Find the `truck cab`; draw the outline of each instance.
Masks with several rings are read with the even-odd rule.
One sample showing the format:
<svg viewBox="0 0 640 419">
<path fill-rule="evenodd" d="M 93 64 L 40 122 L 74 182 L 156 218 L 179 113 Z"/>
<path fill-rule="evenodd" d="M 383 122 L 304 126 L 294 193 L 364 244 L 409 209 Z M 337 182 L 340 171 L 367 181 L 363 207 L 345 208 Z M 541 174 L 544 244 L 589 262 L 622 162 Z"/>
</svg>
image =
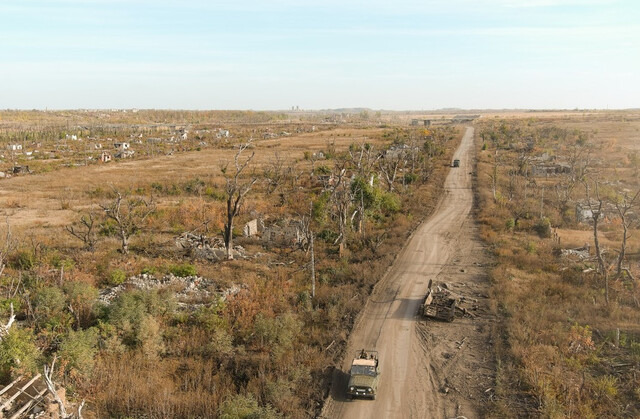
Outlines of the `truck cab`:
<svg viewBox="0 0 640 419">
<path fill-rule="evenodd" d="M 349 381 L 347 389 L 347 394 L 349 398 L 358 397 L 369 398 L 373 400 L 376 396 L 380 372 L 378 362 L 378 356 L 377 352 L 363 349 L 355 357 L 352 362 Z"/>
</svg>

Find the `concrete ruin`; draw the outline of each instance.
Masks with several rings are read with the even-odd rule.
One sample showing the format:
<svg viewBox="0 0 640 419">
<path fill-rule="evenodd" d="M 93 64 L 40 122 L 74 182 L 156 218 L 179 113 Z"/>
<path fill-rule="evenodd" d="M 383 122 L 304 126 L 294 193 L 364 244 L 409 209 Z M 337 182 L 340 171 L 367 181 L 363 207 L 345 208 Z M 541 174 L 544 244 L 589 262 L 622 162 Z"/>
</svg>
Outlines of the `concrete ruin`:
<svg viewBox="0 0 640 419">
<path fill-rule="evenodd" d="M 306 243 L 307 238 L 303 224 L 299 221 L 294 220 L 291 220 L 280 223 L 282 224 L 275 224 L 265 227 L 262 236 L 262 241 L 265 246 L 291 246 L 302 245 Z"/>
</svg>

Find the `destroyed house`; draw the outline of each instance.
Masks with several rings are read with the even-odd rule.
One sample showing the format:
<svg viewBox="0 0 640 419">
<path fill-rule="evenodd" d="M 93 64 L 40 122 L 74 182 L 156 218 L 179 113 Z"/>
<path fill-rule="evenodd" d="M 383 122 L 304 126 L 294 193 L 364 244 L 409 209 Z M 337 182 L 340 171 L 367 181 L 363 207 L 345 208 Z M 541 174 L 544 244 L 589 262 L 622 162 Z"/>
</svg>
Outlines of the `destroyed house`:
<svg viewBox="0 0 640 419">
<path fill-rule="evenodd" d="M 265 226 L 262 236 L 262 240 L 264 245 L 287 246 L 292 246 L 306 242 L 306 236 L 302 224 L 298 221 L 283 222 L 282 225 L 274 224 L 269 226 Z"/>
</svg>

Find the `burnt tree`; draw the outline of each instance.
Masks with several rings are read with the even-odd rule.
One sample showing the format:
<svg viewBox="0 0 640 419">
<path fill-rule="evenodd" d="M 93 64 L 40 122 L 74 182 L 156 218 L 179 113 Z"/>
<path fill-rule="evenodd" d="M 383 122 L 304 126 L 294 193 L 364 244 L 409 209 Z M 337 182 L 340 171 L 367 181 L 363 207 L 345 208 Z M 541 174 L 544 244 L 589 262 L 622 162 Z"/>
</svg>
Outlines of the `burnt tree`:
<svg viewBox="0 0 640 419">
<path fill-rule="evenodd" d="M 226 219 L 224 225 L 223 236 L 227 256 L 227 260 L 233 260 L 233 225 L 235 217 L 239 214 L 242 203 L 245 197 L 250 191 L 258 178 L 252 175 L 250 179 L 243 182 L 241 179 L 241 175 L 249 165 L 255 154 L 253 151 L 247 158 L 242 159 L 242 155 L 245 150 L 251 146 L 251 140 L 240 146 L 234 158 L 234 163 L 231 173 L 229 170 L 229 162 L 222 165 L 221 170 L 226 180 L 225 190 L 226 196 Z"/>
<path fill-rule="evenodd" d="M 124 255 L 129 253 L 129 244 L 130 238 L 140 230 L 145 219 L 154 212 L 156 208 L 152 198 L 148 201 L 140 197 L 135 197 L 124 195 L 114 188 L 115 197 L 113 201 L 107 204 L 100 205 L 104 212 L 107 218 L 113 220 L 116 224 L 117 234 L 121 241 L 121 251 Z"/>
</svg>

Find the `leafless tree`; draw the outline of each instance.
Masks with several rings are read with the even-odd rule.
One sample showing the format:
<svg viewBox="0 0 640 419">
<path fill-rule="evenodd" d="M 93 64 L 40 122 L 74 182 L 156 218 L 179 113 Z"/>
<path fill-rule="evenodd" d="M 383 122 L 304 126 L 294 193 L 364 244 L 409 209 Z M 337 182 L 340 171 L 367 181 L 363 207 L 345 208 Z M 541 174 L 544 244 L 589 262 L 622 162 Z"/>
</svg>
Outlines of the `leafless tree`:
<svg viewBox="0 0 640 419">
<path fill-rule="evenodd" d="M 623 230 L 623 235 L 617 262 L 617 269 L 616 274 L 620 276 L 623 270 L 622 265 L 626 254 L 627 242 L 630 236 L 629 229 L 632 223 L 630 215 L 630 211 L 636 206 L 640 198 L 640 190 L 638 190 L 632 197 L 626 192 L 623 193 L 615 203 L 616 209 L 620 218 Z"/>
<path fill-rule="evenodd" d="M 223 236 L 228 260 L 233 260 L 233 225 L 235 217 L 239 214 L 242 202 L 257 181 L 257 177 L 252 175 L 250 179 L 243 182 L 241 179 L 241 175 L 253 159 L 255 152 L 246 158 L 242 159 L 242 153 L 251 146 L 251 139 L 247 143 L 240 145 L 237 153 L 234 158 L 234 164 L 231 173 L 229 170 L 229 162 L 223 163 L 221 170 L 226 180 L 225 193 L 226 191 L 226 219 L 224 225 Z"/>
<path fill-rule="evenodd" d="M 14 310 L 13 303 L 10 303 L 10 315 L 8 320 L 6 324 L 0 324 L 0 341 L 7 335 L 14 322 L 16 317 L 14 313 Z"/>
<path fill-rule="evenodd" d="M 353 144 L 350 146 L 348 151 L 352 164 L 359 175 L 364 178 L 368 178 L 373 170 L 376 164 L 381 159 L 382 155 L 376 151 L 374 146 L 364 142 L 359 144 Z"/>
<path fill-rule="evenodd" d="M 609 298 L 608 269 L 605 262 L 601 246 L 599 240 L 599 233 L 598 229 L 600 219 L 601 221 L 604 201 L 600 194 L 598 178 L 592 180 L 594 197 L 591 196 L 591 186 L 588 180 L 586 178 L 583 182 L 585 189 L 586 200 L 591 212 L 593 227 L 594 244 L 599 273 L 602 277 L 605 287 L 605 298 L 607 305 L 609 302 Z"/>
<path fill-rule="evenodd" d="M 338 161 L 334 170 L 334 183 L 331 189 L 331 198 L 333 215 L 338 224 L 338 236 L 334 243 L 338 245 L 340 255 L 343 254 L 346 243 L 347 230 L 349 219 L 349 212 L 352 201 L 352 196 L 351 189 L 347 175 L 347 161 Z"/>
<path fill-rule="evenodd" d="M 96 232 L 97 223 L 96 222 L 96 214 L 91 210 L 88 214 L 82 215 L 79 221 L 65 227 L 66 231 L 83 242 L 87 250 L 93 251 L 98 240 Z"/>
<path fill-rule="evenodd" d="M 387 154 L 378 161 L 378 165 L 389 192 L 393 191 L 395 189 L 394 184 L 396 181 L 398 173 L 405 160 L 404 152 L 392 153 L 387 152 Z"/>
<path fill-rule="evenodd" d="M 592 154 L 593 148 L 590 144 L 585 142 L 587 140 L 581 140 L 568 145 L 566 157 L 569 168 L 568 173 L 561 174 L 558 181 L 553 187 L 559 203 L 559 210 L 564 217 L 567 213 L 575 187 L 581 183 L 589 173 L 592 167 Z"/>
<path fill-rule="evenodd" d="M 44 366 L 44 379 L 48 392 L 58 406 L 59 414 L 62 419 L 83 419 L 82 410 L 85 404 L 84 399 L 78 406 L 76 412 L 68 413 L 64 402 L 58 393 L 53 378 L 55 364 L 57 357 L 55 354 L 50 367 L 47 365 Z"/>
<path fill-rule="evenodd" d="M 4 236 L 4 241 L 0 247 L 0 277 L 2 274 L 6 266 L 7 259 L 9 255 L 15 248 L 15 242 L 13 238 L 8 217 L 6 223 L 6 231 Z"/>
<path fill-rule="evenodd" d="M 265 168 L 264 167 L 263 175 L 267 182 L 267 193 L 271 194 L 277 190 L 282 184 L 286 178 L 287 171 L 285 167 L 285 161 L 278 152 L 275 152 L 273 158 Z"/>
<path fill-rule="evenodd" d="M 123 254 L 129 254 L 129 241 L 131 237 L 139 231 L 144 220 L 154 212 L 156 208 L 153 198 L 146 200 L 140 197 L 135 197 L 124 195 L 114 188 L 115 198 L 112 202 L 100 206 L 105 213 L 106 217 L 116 222 L 119 237 L 121 241 L 121 250 Z"/>
<path fill-rule="evenodd" d="M 501 160 L 499 159 L 498 150 L 496 149 L 495 151 L 492 168 L 492 172 L 489 176 L 491 181 L 493 198 L 494 202 L 497 202 L 497 194 L 498 176 L 499 172 L 498 168 L 501 164 Z"/>
</svg>

